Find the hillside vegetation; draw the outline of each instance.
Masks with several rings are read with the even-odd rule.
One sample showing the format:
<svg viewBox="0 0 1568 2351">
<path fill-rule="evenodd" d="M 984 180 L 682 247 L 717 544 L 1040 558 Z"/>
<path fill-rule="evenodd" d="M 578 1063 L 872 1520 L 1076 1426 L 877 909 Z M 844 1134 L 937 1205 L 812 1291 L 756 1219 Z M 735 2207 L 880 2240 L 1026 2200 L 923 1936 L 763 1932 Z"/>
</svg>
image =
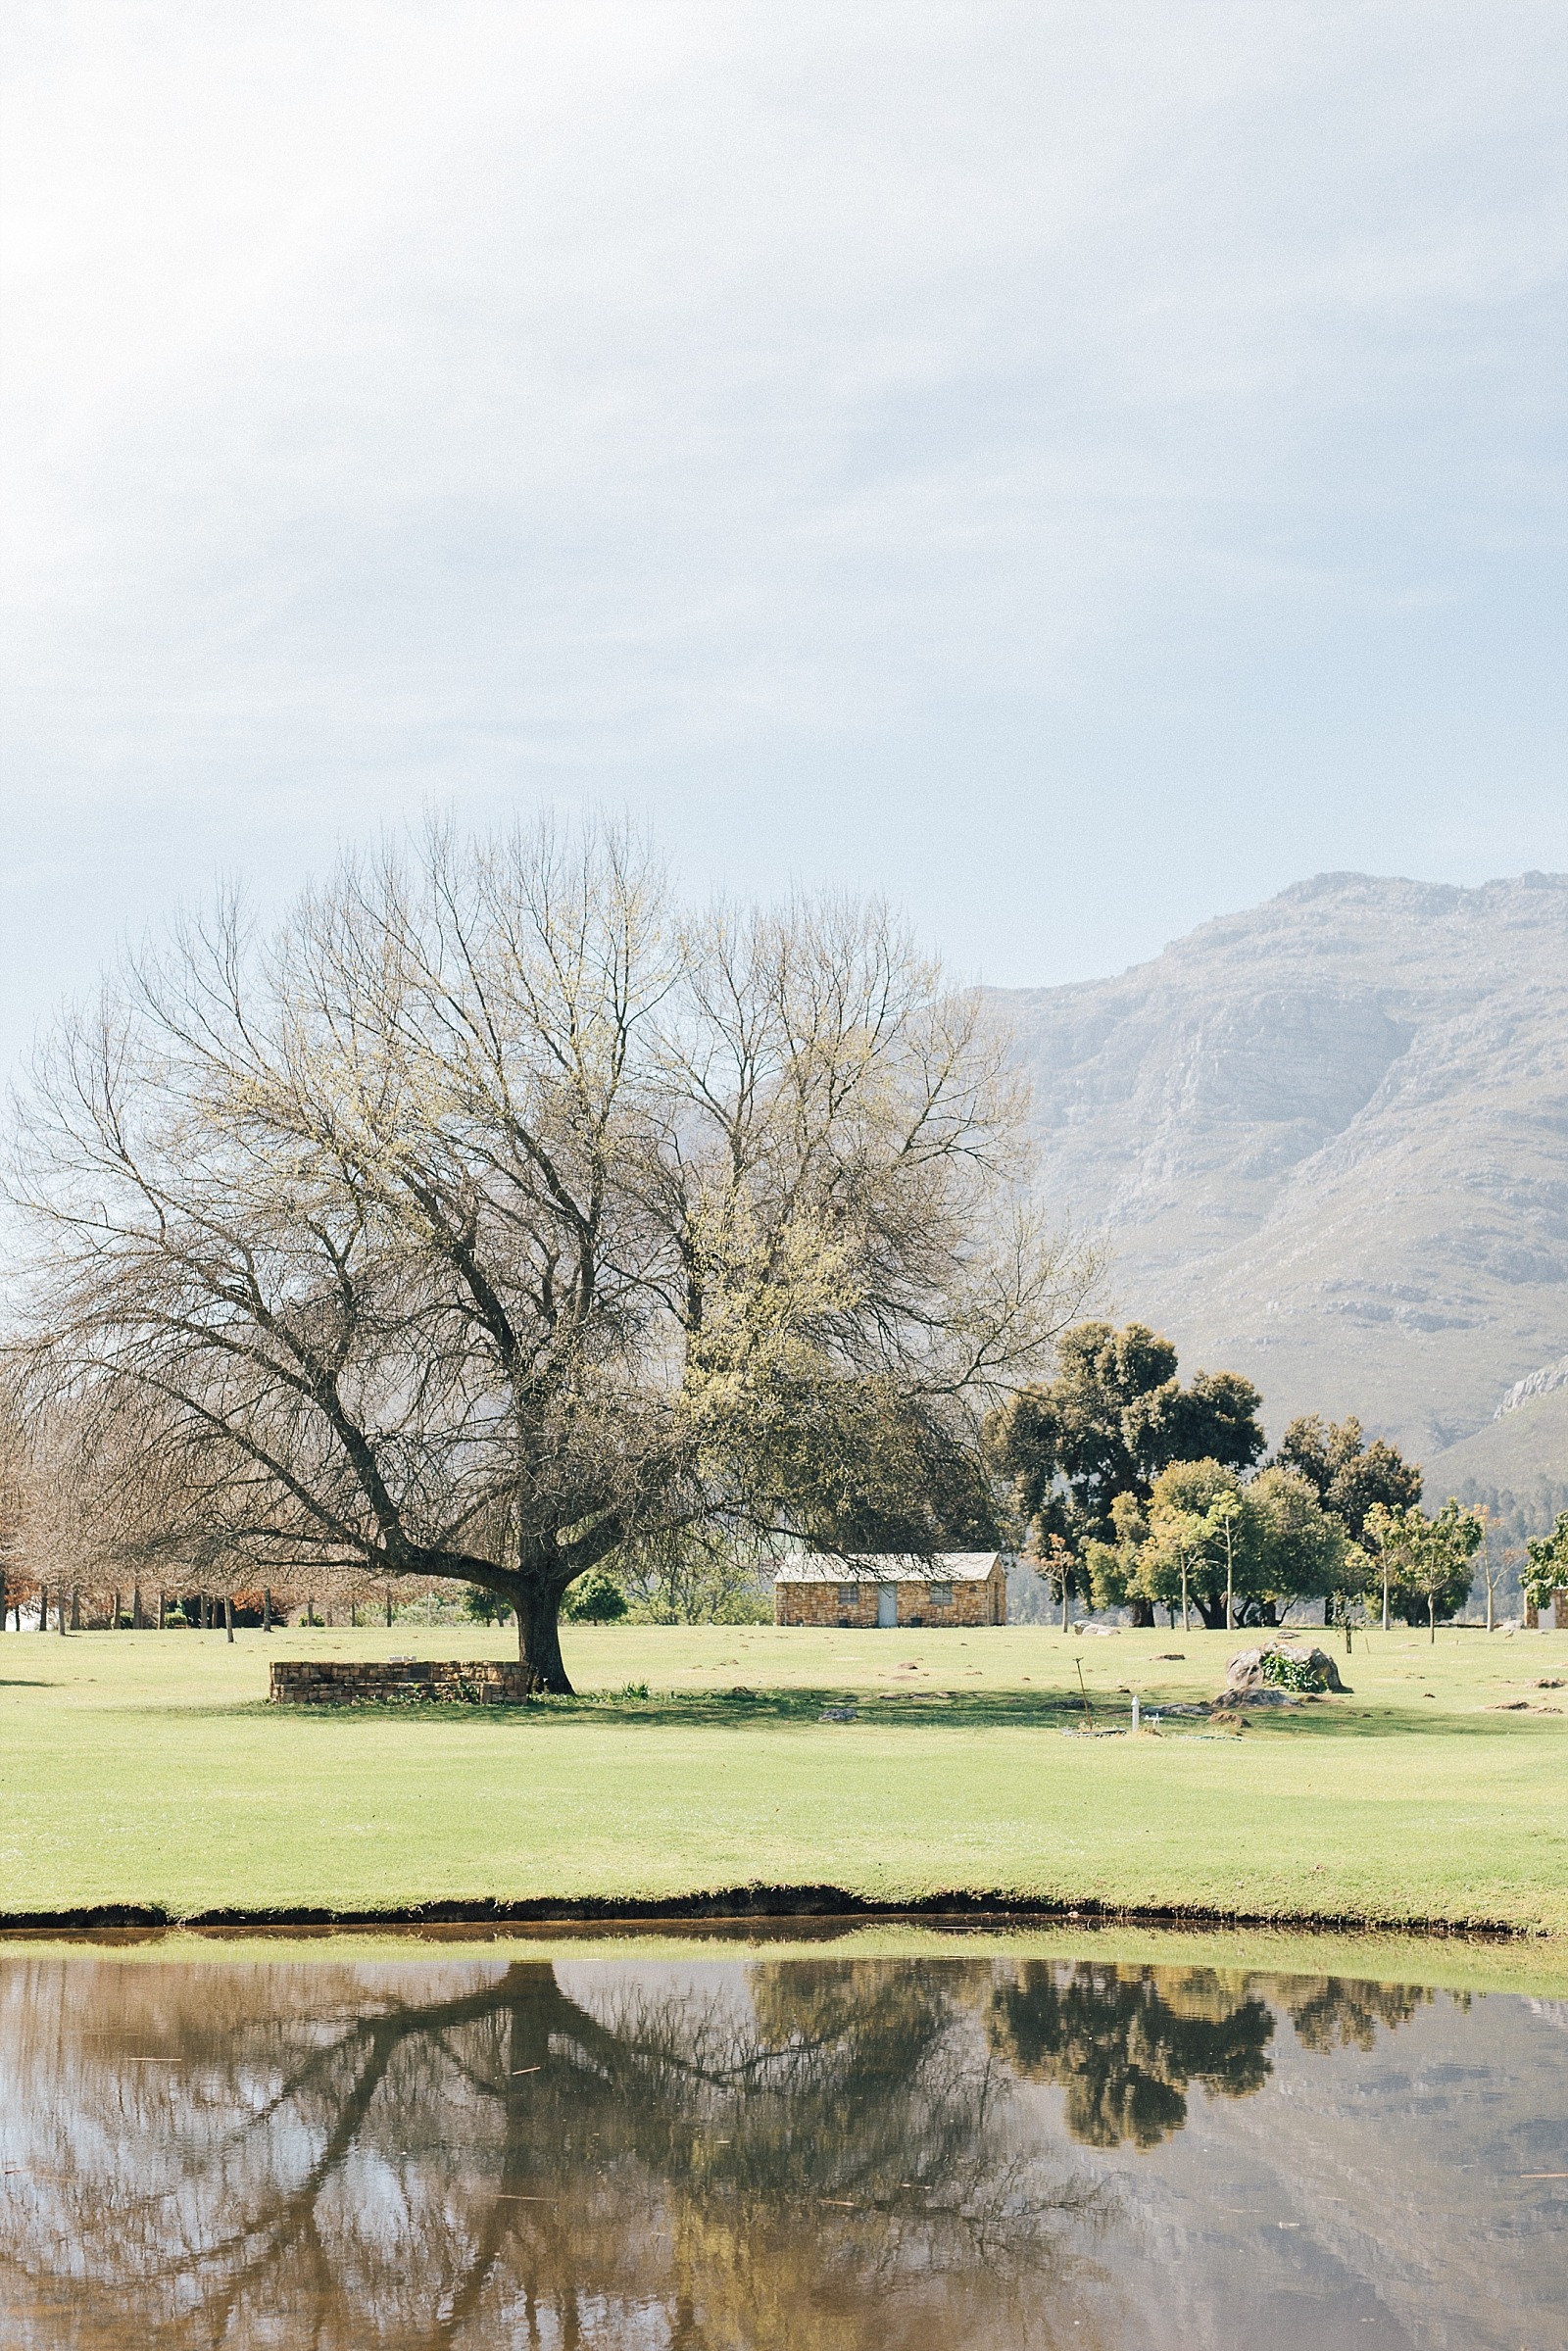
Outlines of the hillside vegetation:
<svg viewBox="0 0 1568 2351">
<path fill-rule="evenodd" d="M 1533 874 L 1469 890 L 1336 873 L 1298 885 L 1261 906 L 1212 922 L 1118 978 L 1051 990 L 1004 992 L 1033 1083 L 1048 1189 L 1114 1247 L 1116 1308 L 1168 1332 L 1186 1364 L 1242 1370 L 1262 1390 L 1271 1438 L 1298 1411 L 1353 1412 L 1424 1463 L 1429 1497 L 1457 1486 L 1527 1489 L 1568 1481 L 1568 1384 L 1552 1379 L 1568 1340 L 1568 876 Z"/>
</svg>

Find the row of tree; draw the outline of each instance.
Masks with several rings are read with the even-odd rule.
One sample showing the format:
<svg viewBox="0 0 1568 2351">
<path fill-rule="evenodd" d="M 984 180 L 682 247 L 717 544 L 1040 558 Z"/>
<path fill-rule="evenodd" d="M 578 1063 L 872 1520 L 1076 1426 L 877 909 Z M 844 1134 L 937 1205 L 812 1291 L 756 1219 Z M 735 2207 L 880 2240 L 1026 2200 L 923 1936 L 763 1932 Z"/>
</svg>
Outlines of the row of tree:
<svg viewBox="0 0 1568 2351">
<path fill-rule="evenodd" d="M 1452 1499 L 1431 1517 L 1421 1510 L 1422 1472 L 1383 1440 L 1368 1441 L 1353 1417 L 1336 1425 L 1315 1414 L 1295 1420 L 1269 1462 L 1257 1390 L 1237 1373 L 1200 1374 L 1184 1389 L 1172 1345 L 1144 1326 L 1084 1322 L 1063 1335 L 1053 1381 L 1024 1388 L 993 1415 L 986 1434 L 992 1460 L 1010 1481 L 1015 1518 L 1066 1619 L 1074 1597 L 1096 1607 L 1128 1607 L 1135 1623 L 1152 1624 L 1156 1604 L 1186 1622 L 1194 1610 L 1209 1628 L 1274 1624 L 1293 1602 L 1321 1598 L 1348 1623 L 1374 1604 L 1384 1621 L 1451 1615 L 1470 1594 L 1473 1557 L 1486 1542 L 1486 1521 Z"/>
</svg>

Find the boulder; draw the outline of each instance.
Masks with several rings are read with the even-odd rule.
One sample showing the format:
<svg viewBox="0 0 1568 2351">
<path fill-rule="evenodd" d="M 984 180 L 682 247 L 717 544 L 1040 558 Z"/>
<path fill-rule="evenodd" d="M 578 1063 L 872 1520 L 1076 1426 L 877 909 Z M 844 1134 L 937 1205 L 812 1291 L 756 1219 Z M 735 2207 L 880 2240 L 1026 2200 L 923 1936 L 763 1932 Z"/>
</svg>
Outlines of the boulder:
<svg viewBox="0 0 1568 2351">
<path fill-rule="evenodd" d="M 1289 1687 L 1272 1678 L 1265 1670 L 1265 1660 L 1272 1655 L 1288 1661 L 1304 1675 L 1307 1689 L 1349 1694 L 1332 1656 L 1319 1646 L 1302 1643 L 1275 1642 L 1239 1651 L 1228 1662 L 1224 1697 L 1232 1701 L 1243 1694 L 1284 1690 Z"/>
</svg>

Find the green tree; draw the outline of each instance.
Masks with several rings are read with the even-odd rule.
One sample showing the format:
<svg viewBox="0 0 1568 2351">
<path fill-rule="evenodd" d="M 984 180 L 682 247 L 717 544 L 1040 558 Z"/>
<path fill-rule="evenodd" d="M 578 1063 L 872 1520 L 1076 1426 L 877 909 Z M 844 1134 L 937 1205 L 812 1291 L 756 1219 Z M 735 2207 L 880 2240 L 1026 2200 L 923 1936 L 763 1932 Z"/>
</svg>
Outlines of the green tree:
<svg viewBox="0 0 1568 2351">
<path fill-rule="evenodd" d="M 1149 1535 L 1139 1551 L 1130 1589 L 1174 1610 L 1179 1603 L 1184 1625 L 1194 1604 L 1210 1631 L 1234 1621 L 1237 1592 L 1260 1599 L 1264 1550 L 1260 1522 L 1234 1469 L 1217 1461 L 1206 1459 L 1172 1463 L 1154 1480 L 1148 1514 Z"/>
<path fill-rule="evenodd" d="M 1258 1522 L 1261 1559 L 1257 1577 L 1266 1596 L 1263 1622 L 1272 1621 L 1274 1609 L 1297 1601 L 1325 1597 L 1354 1581 L 1353 1546 L 1339 1516 L 1322 1505 L 1310 1483 L 1277 1462 L 1260 1471 L 1247 1487 L 1247 1498 Z"/>
<path fill-rule="evenodd" d="M 1568 1509 L 1558 1514 L 1549 1535 L 1529 1540 L 1526 1546 L 1527 1560 L 1523 1584 L 1526 1597 L 1536 1608 L 1550 1604 L 1553 1592 L 1568 1588 Z"/>
<path fill-rule="evenodd" d="M 1102 1608 L 1147 1607 L 1147 1596 L 1132 1590 L 1138 1573 L 1139 1555 L 1151 1533 L 1145 1502 L 1134 1493 L 1117 1495 L 1111 1506 L 1111 1542 L 1088 1540 L 1081 1549 L 1081 1573 L 1095 1606 Z M 1053 1536 L 1050 1540 L 1073 1556 L 1061 1538 Z"/>
<path fill-rule="evenodd" d="M 1368 1512 L 1377 1505 L 1394 1510 L 1420 1503 L 1423 1474 L 1418 1466 L 1405 1461 L 1397 1448 L 1382 1440 L 1364 1441 L 1360 1422 L 1352 1416 L 1338 1424 L 1326 1422 L 1320 1414 L 1310 1414 L 1292 1421 L 1277 1450 L 1277 1462 L 1305 1480 L 1323 1505 L 1339 1518 L 1356 1543 L 1362 1542 Z"/>
<path fill-rule="evenodd" d="M 1246 1485 L 1226 1464 L 1208 1460 L 1171 1464 L 1154 1482 L 1145 1522 L 1148 1532 L 1134 1550 L 1128 1587 L 1170 1607 L 1196 1605 L 1209 1630 L 1275 1623 L 1281 1608 L 1331 1590 L 1342 1569 L 1347 1543 L 1343 1528 L 1321 1506 L 1306 1483 L 1275 1465 Z M 1138 1531 L 1131 1513 L 1122 1509 L 1123 1543 L 1117 1561 L 1124 1562 Z"/>
<path fill-rule="evenodd" d="M 1056 1374 L 1051 1382 L 1024 1388 L 994 1414 L 986 1428 L 992 1460 L 1012 1488 L 1013 1503 L 1037 1553 L 1044 1556 L 1052 1537 L 1058 1538 L 1085 1562 L 1086 1578 L 1111 1573 L 1102 1554 L 1118 1545 L 1113 1507 L 1125 1495 L 1147 1503 L 1157 1475 L 1174 1462 L 1207 1459 L 1236 1470 L 1251 1467 L 1264 1450 L 1257 1391 L 1238 1373 L 1199 1371 L 1188 1389 L 1179 1383 L 1175 1347 L 1144 1325 L 1088 1321 L 1067 1330 L 1057 1344 Z M 1148 1594 L 1128 1590 L 1136 1622 L 1153 1621 Z"/>
<path fill-rule="evenodd" d="M 626 1596 L 615 1577 L 603 1567 L 592 1571 L 571 1587 L 563 1605 L 563 1616 L 568 1621 L 595 1623 L 617 1622 L 629 1613 Z"/>
<path fill-rule="evenodd" d="M 1470 1562 L 1483 1542 L 1484 1528 L 1480 1517 L 1451 1497 L 1430 1518 L 1414 1502 L 1396 1509 L 1376 1503 L 1367 1512 L 1365 1534 L 1376 1554 L 1383 1592 L 1383 1622 L 1386 1630 L 1392 1614 L 1413 1624 L 1424 1614 L 1434 1642 L 1437 1618 L 1452 1616 L 1468 1597 L 1474 1577 Z"/>
</svg>

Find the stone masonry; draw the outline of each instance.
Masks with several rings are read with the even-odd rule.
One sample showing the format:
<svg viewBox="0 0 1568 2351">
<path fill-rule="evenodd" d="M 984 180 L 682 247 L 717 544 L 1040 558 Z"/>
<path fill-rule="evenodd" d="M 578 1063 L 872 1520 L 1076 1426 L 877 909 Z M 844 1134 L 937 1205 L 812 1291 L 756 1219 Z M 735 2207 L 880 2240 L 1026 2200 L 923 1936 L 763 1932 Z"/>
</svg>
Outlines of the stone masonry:
<svg viewBox="0 0 1568 2351">
<path fill-rule="evenodd" d="M 466 1703 L 519 1703 L 530 1694 L 521 1664 L 486 1661 L 392 1659 L 376 1661 L 276 1661 L 270 1666 L 270 1701 L 285 1704 L 342 1705 L 395 1699 Z"/>
<path fill-rule="evenodd" d="M 981 1627 L 1005 1622 L 1005 1578 L 1000 1571 L 994 1579 L 953 1582 L 947 1602 L 935 1601 L 931 1583 L 902 1582 L 897 1587 L 897 1622 L 900 1627 Z M 782 1625 L 875 1629 L 878 1623 L 878 1584 L 870 1581 L 780 1583 L 775 1587 L 775 1621 Z"/>
</svg>

